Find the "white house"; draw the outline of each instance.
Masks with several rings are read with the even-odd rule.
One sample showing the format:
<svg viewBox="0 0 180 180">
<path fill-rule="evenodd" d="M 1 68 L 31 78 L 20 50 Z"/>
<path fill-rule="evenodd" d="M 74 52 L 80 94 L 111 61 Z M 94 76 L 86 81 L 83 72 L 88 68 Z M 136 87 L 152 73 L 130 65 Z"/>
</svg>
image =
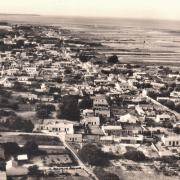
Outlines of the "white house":
<svg viewBox="0 0 180 180">
<path fill-rule="evenodd" d="M 120 117 L 119 121 L 118 119 L 119 122 L 128 123 L 136 123 L 138 120 L 138 118 L 128 113 L 128 114 L 125 115 Z"/>
<path fill-rule="evenodd" d="M 168 114 L 158 114 L 155 119 L 156 122 L 169 121 L 171 120 L 171 116 Z"/>
<path fill-rule="evenodd" d="M 53 121 L 48 121 L 47 123 L 41 124 L 36 124 L 34 130 L 34 131 L 38 131 L 42 132 L 44 131 L 60 133 L 70 134 L 74 134 L 74 127 L 73 123 L 64 122 L 60 120 L 54 120 L 56 121 L 51 120 Z"/>
<path fill-rule="evenodd" d="M 179 135 L 171 135 L 169 136 L 162 136 L 162 138 L 161 139 L 165 146 L 178 147 L 180 147 L 180 139 Z"/>
<path fill-rule="evenodd" d="M 27 154 L 21 154 L 23 155 L 18 155 L 17 158 L 18 161 L 27 161 L 28 159 L 28 158 Z"/>
<path fill-rule="evenodd" d="M 11 160 L 6 161 L 6 170 L 8 170 L 12 168 L 13 167 L 17 167 L 18 165 L 18 164 L 14 159 L 14 158 L 9 159 Z"/>
<path fill-rule="evenodd" d="M 94 115 L 94 111 L 91 109 L 87 109 L 83 110 L 83 116 L 88 117 L 93 117 Z"/>
<path fill-rule="evenodd" d="M 39 74 L 38 73 L 38 72 L 36 67 L 25 67 L 24 69 L 27 73 L 29 75 L 33 77 Z"/>
<path fill-rule="evenodd" d="M 100 126 L 100 121 L 99 117 L 88 117 L 84 118 L 81 122 L 82 124 L 92 126 Z"/>
</svg>

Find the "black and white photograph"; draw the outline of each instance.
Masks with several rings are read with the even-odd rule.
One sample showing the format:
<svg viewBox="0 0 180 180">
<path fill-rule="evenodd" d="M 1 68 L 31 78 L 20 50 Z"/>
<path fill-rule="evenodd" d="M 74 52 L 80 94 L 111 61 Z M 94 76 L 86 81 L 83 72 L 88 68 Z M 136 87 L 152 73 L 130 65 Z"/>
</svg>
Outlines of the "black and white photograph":
<svg viewBox="0 0 180 180">
<path fill-rule="evenodd" d="M 180 180 L 180 0 L 175 0 L 0 0 L 0 180 Z"/>
</svg>

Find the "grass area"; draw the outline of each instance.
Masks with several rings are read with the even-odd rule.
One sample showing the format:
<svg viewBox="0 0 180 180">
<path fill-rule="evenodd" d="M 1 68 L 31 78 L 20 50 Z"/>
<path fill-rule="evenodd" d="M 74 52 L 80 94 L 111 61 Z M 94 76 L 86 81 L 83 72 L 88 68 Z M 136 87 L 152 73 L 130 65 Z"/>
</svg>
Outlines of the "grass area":
<svg viewBox="0 0 180 180">
<path fill-rule="evenodd" d="M 16 142 L 17 144 L 22 145 L 26 144 L 26 142 L 30 141 L 34 141 L 39 145 L 52 145 L 57 146 L 55 145 L 59 146 L 63 145 L 61 141 L 60 142 L 59 138 L 50 136 L 40 135 L 22 135 L 24 134 L 20 135 L 6 135 L 8 134 L 4 135 L 2 133 L 2 136 L 0 138 L 0 143 L 12 142 Z"/>
</svg>

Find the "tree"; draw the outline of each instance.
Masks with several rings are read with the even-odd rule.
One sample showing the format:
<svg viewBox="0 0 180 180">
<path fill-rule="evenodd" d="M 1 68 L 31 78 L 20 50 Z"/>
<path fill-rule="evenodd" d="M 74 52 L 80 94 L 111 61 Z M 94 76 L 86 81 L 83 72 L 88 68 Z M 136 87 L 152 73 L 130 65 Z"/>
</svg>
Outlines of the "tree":
<svg viewBox="0 0 180 180">
<path fill-rule="evenodd" d="M 113 55 L 113 56 L 108 57 L 107 61 L 109 62 L 107 63 L 114 64 L 115 64 L 119 62 L 117 55 Z"/>
<path fill-rule="evenodd" d="M 6 167 L 5 169 L 6 166 L 5 161 L 1 159 L 0 160 L 0 171 L 5 171 Z"/>
<path fill-rule="evenodd" d="M 159 94 L 153 91 L 149 91 L 147 94 L 148 96 L 154 99 L 158 98 L 156 97 L 159 96 Z"/>
<path fill-rule="evenodd" d="M 79 104 L 79 108 L 82 109 L 88 109 L 92 108 L 93 104 L 93 100 L 88 96 L 86 96 L 86 98 L 85 96 Z"/>
<path fill-rule="evenodd" d="M 88 55 L 85 54 L 87 53 L 81 52 L 80 52 L 79 56 L 79 60 L 82 62 L 88 62 L 90 59 Z"/>
<path fill-rule="evenodd" d="M 175 105 L 174 102 L 170 101 L 165 101 L 167 102 L 163 103 L 163 105 L 173 110 L 175 109 Z"/>
<path fill-rule="evenodd" d="M 129 151 L 123 154 L 123 157 L 126 159 L 132 160 L 138 162 L 145 161 L 146 159 L 146 157 L 143 152 L 134 150 L 133 151 Z"/>
<path fill-rule="evenodd" d="M 105 171 L 104 169 L 100 167 L 96 167 L 94 170 L 94 172 L 98 178 L 100 180 L 123 180 L 124 179 L 122 174 L 121 176 L 120 174 L 120 177 L 115 174 L 114 174 L 110 172 Z"/>
<path fill-rule="evenodd" d="M 31 165 L 28 169 L 29 171 L 29 175 L 34 176 L 41 176 L 42 174 L 42 172 L 40 171 L 38 166 L 36 165 L 32 166 Z"/>
<path fill-rule="evenodd" d="M 64 72 L 64 74 L 72 74 L 72 69 L 70 68 L 66 68 Z"/>
<path fill-rule="evenodd" d="M 180 127 L 176 127 L 175 126 L 174 131 L 176 134 L 180 134 Z"/>
<path fill-rule="evenodd" d="M 25 152 L 29 155 L 36 155 L 39 151 L 39 149 L 37 143 L 33 141 L 28 141 L 24 146 L 23 148 Z"/>
<path fill-rule="evenodd" d="M 79 154 L 82 160 L 87 163 L 91 165 L 96 165 L 101 166 L 106 165 L 110 162 L 109 161 L 105 153 L 99 148 L 96 145 L 92 144 L 87 144 L 82 147 L 82 148 L 79 152 Z"/>
<path fill-rule="evenodd" d="M 25 120 L 22 118 L 16 115 L 12 115 L 14 116 L 10 116 L 6 121 L 4 124 L 2 124 L 4 127 L 9 128 L 13 130 L 21 130 L 27 132 L 32 132 L 33 128 L 34 128 L 34 124 L 29 120 Z"/>
<path fill-rule="evenodd" d="M 38 118 L 43 119 L 49 118 L 51 113 L 55 111 L 56 109 L 54 105 L 52 104 L 40 104 L 38 105 L 36 110 L 37 110 L 36 114 Z"/>
<path fill-rule="evenodd" d="M 13 142 L 8 142 L 3 144 L 4 151 L 6 156 L 12 156 L 18 154 L 20 151 L 21 153 L 21 148 L 19 147 L 17 143 Z"/>
<path fill-rule="evenodd" d="M 39 110 L 36 112 L 36 116 L 41 119 L 46 119 L 50 117 L 50 115 L 49 111 L 45 110 Z"/>
<path fill-rule="evenodd" d="M 17 82 L 15 82 L 14 85 L 13 89 L 16 91 L 21 92 L 26 92 L 27 90 L 21 83 Z"/>
<path fill-rule="evenodd" d="M 60 107 L 59 112 L 61 113 L 57 114 L 57 118 L 63 118 L 69 120 L 75 121 L 79 121 L 80 119 L 80 112 L 78 104 L 78 100 L 77 96 L 70 95 L 64 96 L 62 100 L 62 105 Z"/>
<path fill-rule="evenodd" d="M 179 113 L 180 113 L 180 103 L 175 106 L 175 110 Z"/>
</svg>

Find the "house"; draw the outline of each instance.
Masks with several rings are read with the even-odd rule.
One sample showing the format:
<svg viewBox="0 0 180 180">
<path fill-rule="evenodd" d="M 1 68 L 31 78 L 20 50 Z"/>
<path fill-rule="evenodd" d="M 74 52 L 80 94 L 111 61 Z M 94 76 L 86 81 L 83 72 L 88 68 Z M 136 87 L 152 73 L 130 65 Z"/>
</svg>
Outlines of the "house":
<svg viewBox="0 0 180 180">
<path fill-rule="evenodd" d="M 170 135 L 168 136 L 162 136 L 162 138 L 161 139 L 165 146 L 172 147 L 180 147 L 180 139 L 179 135 Z"/>
<path fill-rule="evenodd" d="M 105 97 L 106 96 L 98 95 L 94 97 L 93 104 L 93 108 L 95 112 L 95 116 L 97 116 L 101 115 L 106 117 L 110 117 L 110 110 L 109 105 Z"/>
<path fill-rule="evenodd" d="M 21 93 L 21 97 L 23 97 L 24 98 L 32 101 L 33 100 L 38 100 L 38 95 L 30 93 Z"/>
<path fill-rule="evenodd" d="M 39 101 L 48 102 L 53 102 L 54 100 L 54 96 L 48 95 L 40 95 L 38 98 L 41 100 Z"/>
<path fill-rule="evenodd" d="M 28 76 L 19 76 L 17 80 L 18 80 L 18 82 L 26 84 L 32 84 L 31 80 L 32 82 L 32 78 Z"/>
<path fill-rule="evenodd" d="M 82 134 L 66 134 L 65 137 L 65 141 L 69 142 L 82 143 L 83 139 Z"/>
<path fill-rule="evenodd" d="M 132 89 L 132 86 L 129 85 L 127 81 L 126 83 L 116 83 L 115 86 L 118 91 L 122 91 Z"/>
<path fill-rule="evenodd" d="M 14 69 L 10 69 L 6 70 L 6 73 L 8 76 L 17 75 L 19 71 L 19 69 L 15 68 Z"/>
<path fill-rule="evenodd" d="M 0 171 L 0 179 L 3 180 L 7 180 L 7 177 L 6 172 L 2 171 Z"/>
<path fill-rule="evenodd" d="M 144 137 L 143 139 L 143 135 L 137 135 L 135 136 L 123 136 L 119 138 L 119 142 L 121 143 L 128 144 L 139 144 L 143 143 Z"/>
<path fill-rule="evenodd" d="M 0 79 L 0 85 L 2 85 L 7 88 L 12 88 L 14 85 L 14 83 L 9 80 L 9 79 L 5 77 L 5 78 Z"/>
<path fill-rule="evenodd" d="M 74 127 L 73 123 L 65 122 L 64 122 L 61 120 L 50 120 L 42 124 L 35 124 L 35 126 L 34 131 L 38 131 L 43 132 L 43 131 L 50 132 L 62 133 L 69 134 L 74 134 Z"/>
<path fill-rule="evenodd" d="M 23 155 L 18 155 L 17 158 L 18 161 L 27 161 L 28 159 L 28 158 L 27 154 L 21 154 Z"/>
<path fill-rule="evenodd" d="M 14 167 L 17 167 L 18 165 L 17 161 L 14 160 L 14 158 L 9 159 L 11 160 L 6 161 L 6 170 L 8 170 Z"/>
<path fill-rule="evenodd" d="M 94 111 L 91 109 L 87 109 L 83 110 L 83 113 L 82 113 L 84 117 L 93 117 L 94 115 Z"/>
<path fill-rule="evenodd" d="M 122 123 L 136 123 L 138 120 L 138 118 L 128 113 L 128 114 L 125 115 L 120 117 L 120 119 L 118 121 Z"/>
<path fill-rule="evenodd" d="M 180 91 L 173 91 L 170 93 L 170 97 L 175 97 L 180 98 Z"/>
<path fill-rule="evenodd" d="M 112 136 L 104 136 L 100 137 L 100 142 L 103 144 L 108 145 L 112 145 L 112 144 L 114 141 L 114 137 Z"/>
<path fill-rule="evenodd" d="M 100 141 L 100 137 L 102 136 L 98 135 L 84 135 L 83 138 L 83 143 L 99 143 Z"/>
<path fill-rule="evenodd" d="M 172 120 L 171 116 L 168 114 L 158 114 L 157 116 L 156 114 L 155 122 L 159 123 L 158 122 L 168 121 Z"/>
<path fill-rule="evenodd" d="M 24 68 L 25 72 L 26 71 L 29 76 L 33 77 L 37 75 L 38 75 L 39 72 L 38 72 L 36 67 L 28 67 L 30 66 Z"/>
<path fill-rule="evenodd" d="M 152 82 L 151 81 L 151 86 L 152 84 L 153 88 L 161 88 L 165 87 L 165 84 L 164 83 Z"/>
<path fill-rule="evenodd" d="M 104 125 L 100 128 L 102 128 L 102 130 L 106 136 L 109 136 L 114 135 L 118 136 L 122 134 L 122 126 L 120 125 Z"/>
<path fill-rule="evenodd" d="M 28 158 L 27 154 L 22 154 L 20 156 L 19 154 L 16 158 L 19 166 L 20 165 L 21 165 L 28 162 Z"/>
<path fill-rule="evenodd" d="M 86 126 L 100 126 L 100 121 L 99 117 L 85 117 L 81 122 L 81 124 L 84 124 Z"/>
<path fill-rule="evenodd" d="M 147 89 L 143 89 L 142 94 L 144 96 L 148 96 L 149 93 L 152 93 L 157 92 L 152 88 L 145 88 Z"/>
</svg>

